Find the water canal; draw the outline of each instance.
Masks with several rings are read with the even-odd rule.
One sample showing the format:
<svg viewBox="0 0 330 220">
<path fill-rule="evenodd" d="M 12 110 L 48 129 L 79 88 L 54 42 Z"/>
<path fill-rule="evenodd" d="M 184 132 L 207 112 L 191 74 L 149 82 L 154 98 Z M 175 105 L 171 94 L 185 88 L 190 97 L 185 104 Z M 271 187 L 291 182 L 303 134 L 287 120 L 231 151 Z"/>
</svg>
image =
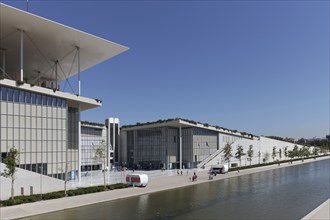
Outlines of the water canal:
<svg viewBox="0 0 330 220">
<path fill-rule="evenodd" d="M 236 177 L 170 190 L 139 196 L 76 208 L 31 217 L 25 219 L 300 219 L 306 215 L 319 205 L 330 197 L 329 181 L 330 179 L 329 173 L 330 161 L 329 159 L 304 164 Z"/>
</svg>

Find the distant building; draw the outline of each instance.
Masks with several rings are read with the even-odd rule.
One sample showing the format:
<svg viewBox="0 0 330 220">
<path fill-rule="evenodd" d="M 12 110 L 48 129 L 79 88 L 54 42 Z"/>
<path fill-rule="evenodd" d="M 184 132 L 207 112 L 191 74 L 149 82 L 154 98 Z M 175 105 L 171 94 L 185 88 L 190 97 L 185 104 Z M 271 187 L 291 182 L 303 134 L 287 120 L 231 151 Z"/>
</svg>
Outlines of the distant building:
<svg viewBox="0 0 330 220">
<path fill-rule="evenodd" d="M 241 145 L 246 153 L 250 145 L 253 146 L 254 153 L 251 164 L 253 164 L 272 161 L 271 156 L 274 145 L 276 148 L 276 157 L 273 159 L 285 159 L 284 153 L 285 149 L 289 150 L 293 148 L 295 144 L 287 142 L 254 135 L 246 133 L 201 123 L 190 120 L 177 118 L 177 119 L 160 120 L 155 122 L 124 126 L 121 128 L 120 163 L 136 169 L 167 169 L 198 168 L 211 166 L 217 164 L 224 164 L 223 149 L 226 144 L 231 144 L 233 150 L 232 153 L 234 156 L 238 145 Z M 234 167 L 238 165 L 239 161 L 232 156 L 229 166 Z M 250 164 L 249 159 L 246 155 L 242 157 L 243 164 Z"/>
<path fill-rule="evenodd" d="M 95 158 L 95 150 L 103 145 L 106 147 L 106 166 L 111 169 L 115 164 L 115 159 L 118 154 L 117 150 L 119 145 L 119 118 L 109 118 L 105 120 L 105 124 L 98 123 L 85 121 L 81 122 L 81 156 L 82 154 L 81 163 L 81 171 L 84 172 L 101 170 L 105 170 L 104 164 L 104 160 L 99 159 Z"/>
<path fill-rule="evenodd" d="M 329 142 L 330 140 L 330 135 L 326 135 L 326 138 Z"/>
</svg>

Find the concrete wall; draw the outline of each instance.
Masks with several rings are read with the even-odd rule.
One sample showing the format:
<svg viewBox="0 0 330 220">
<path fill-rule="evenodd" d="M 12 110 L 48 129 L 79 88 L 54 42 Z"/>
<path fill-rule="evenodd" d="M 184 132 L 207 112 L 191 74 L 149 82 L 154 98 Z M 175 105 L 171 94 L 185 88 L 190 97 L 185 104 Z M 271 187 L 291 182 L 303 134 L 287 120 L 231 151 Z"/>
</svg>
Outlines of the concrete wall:
<svg viewBox="0 0 330 220">
<path fill-rule="evenodd" d="M 53 178 L 33 172 L 18 168 L 17 167 L 16 179 L 14 184 L 14 188 L 15 196 L 21 195 L 21 187 L 25 188 L 24 189 L 24 195 L 30 195 L 30 186 L 33 186 L 33 194 L 40 194 L 41 186 L 42 184 L 42 194 L 47 192 L 64 190 L 64 181 L 57 179 Z M 11 178 L 0 177 L 1 189 L 0 199 L 3 200 L 10 198 L 11 194 Z M 5 168 L 5 164 L 0 163 L 0 171 L 3 172 Z M 40 182 L 40 178 L 42 178 L 42 182 Z"/>
<path fill-rule="evenodd" d="M 238 139 L 232 143 L 232 153 L 233 157 L 230 160 L 230 164 L 235 163 L 239 164 L 239 160 L 235 158 L 235 154 L 239 145 L 243 146 L 243 151 L 246 155 L 250 145 L 252 145 L 254 153 L 251 161 L 251 165 L 266 162 L 272 162 L 273 160 L 272 156 L 273 148 L 275 145 L 277 154 L 274 160 L 285 160 L 284 152 L 284 148 L 287 147 L 287 151 L 291 151 L 296 144 L 291 143 L 283 141 L 276 140 L 260 136 L 260 138 L 248 139 Z M 213 165 L 220 164 L 225 164 L 224 158 L 224 154 L 222 153 L 205 165 L 205 168 L 209 168 Z M 241 159 L 241 166 L 250 165 L 250 161 L 248 161 L 248 156 L 244 155 Z M 266 153 L 268 153 L 269 157 L 267 161 L 263 161 Z M 279 149 L 282 149 L 282 158 L 280 158 L 279 153 Z M 299 149 L 303 147 L 302 145 L 297 145 Z M 260 157 L 257 155 L 260 150 Z"/>
</svg>

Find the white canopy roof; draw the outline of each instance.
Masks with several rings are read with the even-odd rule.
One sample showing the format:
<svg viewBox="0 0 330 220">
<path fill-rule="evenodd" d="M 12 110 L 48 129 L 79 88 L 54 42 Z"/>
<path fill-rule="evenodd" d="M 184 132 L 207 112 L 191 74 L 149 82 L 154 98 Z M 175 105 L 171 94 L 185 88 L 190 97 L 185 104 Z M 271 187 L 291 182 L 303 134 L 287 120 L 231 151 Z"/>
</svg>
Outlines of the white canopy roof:
<svg viewBox="0 0 330 220">
<path fill-rule="evenodd" d="M 57 80 L 61 81 L 78 73 L 77 51 L 76 47 L 80 47 L 80 70 L 82 71 L 97 64 L 115 56 L 129 49 L 126 47 L 61 24 L 55 22 L 9 6 L 4 4 L 0 3 L 0 48 L 5 50 L 5 67 L 6 71 L 13 79 L 17 79 L 20 71 L 20 30 L 24 30 L 24 77 L 28 82 L 31 81 L 41 73 L 41 77 L 52 80 L 56 79 L 54 63 L 59 60 Z M 2 62 L 4 54 L 0 50 L 0 67 L 2 67 Z"/>
</svg>

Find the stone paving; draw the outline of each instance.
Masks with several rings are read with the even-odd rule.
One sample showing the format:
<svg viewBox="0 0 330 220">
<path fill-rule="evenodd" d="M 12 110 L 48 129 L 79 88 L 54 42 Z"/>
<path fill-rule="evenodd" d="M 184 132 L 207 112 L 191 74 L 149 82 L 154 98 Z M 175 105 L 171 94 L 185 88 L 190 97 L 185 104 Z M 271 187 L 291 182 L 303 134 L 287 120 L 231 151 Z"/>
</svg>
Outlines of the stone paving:
<svg viewBox="0 0 330 220">
<path fill-rule="evenodd" d="M 12 219 L 26 217 L 71 208 L 103 202 L 140 195 L 176 188 L 213 181 L 259 172 L 291 166 L 298 165 L 303 162 L 298 161 L 291 164 L 286 163 L 280 166 L 276 165 L 254 168 L 246 170 L 242 170 L 239 172 L 231 172 L 226 174 L 218 175 L 212 180 L 208 180 L 208 175 L 206 170 L 195 170 L 198 177 L 197 181 L 192 182 L 188 179 L 192 177 L 194 171 L 189 169 L 189 173 L 183 171 L 183 175 L 177 175 L 175 171 L 165 171 L 149 172 L 150 178 L 148 186 L 144 188 L 134 187 L 97 193 L 51 200 L 37 202 L 8 207 L 4 207 L 0 208 L 0 219 Z M 118 174 L 114 174 L 113 179 L 121 177 L 120 172 Z M 304 160 L 304 163 L 314 162 L 314 159 Z M 321 217 L 325 214 L 317 210 L 315 214 L 320 213 Z M 329 159 L 330 157 L 324 157 L 322 158 L 318 158 L 317 160 Z M 88 185 L 88 179 L 84 179 L 83 183 Z M 103 181 L 103 176 L 98 175 L 99 180 Z M 77 182 L 75 186 L 73 183 L 72 187 L 77 187 Z M 111 176 L 110 174 L 110 182 Z"/>
</svg>

